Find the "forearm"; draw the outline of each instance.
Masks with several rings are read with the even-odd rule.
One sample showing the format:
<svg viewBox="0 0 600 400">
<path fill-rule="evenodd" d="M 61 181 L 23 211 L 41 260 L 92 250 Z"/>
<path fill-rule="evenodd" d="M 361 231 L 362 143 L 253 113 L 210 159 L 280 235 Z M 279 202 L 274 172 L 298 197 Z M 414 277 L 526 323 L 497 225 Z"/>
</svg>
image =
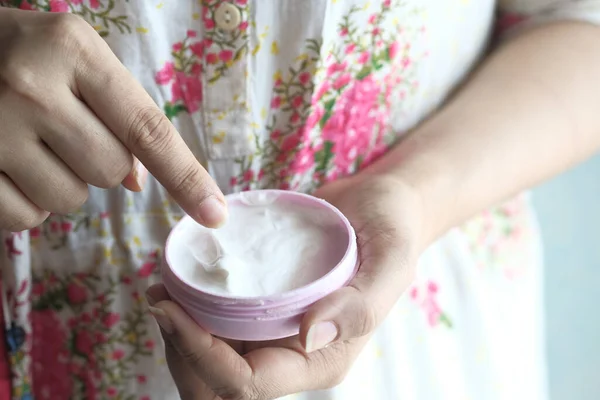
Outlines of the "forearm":
<svg viewBox="0 0 600 400">
<path fill-rule="evenodd" d="M 417 189 L 421 195 L 430 231 L 424 241 L 429 241 L 481 210 L 564 170 L 594 153 L 600 146 L 600 28 L 578 23 L 561 23 L 541 27 L 520 36 L 496 50 L 448 104 L 414 131 L 386 156 L 366 171 L 391 175 Z"/>
</svg>

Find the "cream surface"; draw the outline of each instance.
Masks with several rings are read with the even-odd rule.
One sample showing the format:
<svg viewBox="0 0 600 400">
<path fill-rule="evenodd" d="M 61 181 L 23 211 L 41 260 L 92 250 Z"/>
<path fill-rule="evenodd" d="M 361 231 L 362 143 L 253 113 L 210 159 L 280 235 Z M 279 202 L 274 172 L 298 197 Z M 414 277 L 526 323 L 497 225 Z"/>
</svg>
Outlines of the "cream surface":
<svg viewBox="0 0 600 400">
<path fill-rule="evenodd" d="M 183 280 L 209 293 L 241 297 L 256 297 L 281 293 L 301 287 L 325 275 L 342 259 L 348 244 L 347 234 L 334 213 L 330 210 L 280 201 L 277 197 L 247 195 L 239 202 L 229 203 L 229 221 L 220 229 L 208 229 L 196 224 L 190 224 L 175 238 L 169 255 L 172 266 Z"/>
</svg>

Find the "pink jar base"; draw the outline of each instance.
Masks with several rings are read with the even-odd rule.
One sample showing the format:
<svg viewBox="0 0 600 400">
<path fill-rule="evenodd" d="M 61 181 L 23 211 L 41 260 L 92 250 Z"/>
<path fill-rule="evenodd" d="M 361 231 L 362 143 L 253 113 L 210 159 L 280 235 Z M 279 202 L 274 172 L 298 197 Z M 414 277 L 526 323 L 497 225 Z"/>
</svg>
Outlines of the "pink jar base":
<svg viewBox="0 0 600 400">
<path fill-rule="evenodd" d="M 300 323 L 304 314 L 311 305 L 336 290 L 347 285 L 354 276 L 358 267 L 356 238 L 354 230 L 345 216 L 329 203 L 311 196 L 290 191 L 268 190 L 259 192 L 276 196 L 279 201 L 325 209 L 335 214 L 348 239 L 347 250 L 338 264 L 322 277 L 303 287 L 284 293 L 261 297 L 248 297 L 222 296 L 206 292 L 183 280 L 177 274 L 176 269 L 171 268 L 169 261 L 170 244 L 172 240 L 176 240 L 179 230 L 183 230 L 186 224 L 195 224 L 190 217 L 186 216 L 174 227 L 167 241 L 162 269 L 163 282 L 172 300 L 179 304 L 198 324 L 212 334 L 229 339 L 248 341 L 259 341 L 279 339 L 298 334 Z M 228 202 L 240 201 L 241 193 L 226 196 Z"/>
</svg>

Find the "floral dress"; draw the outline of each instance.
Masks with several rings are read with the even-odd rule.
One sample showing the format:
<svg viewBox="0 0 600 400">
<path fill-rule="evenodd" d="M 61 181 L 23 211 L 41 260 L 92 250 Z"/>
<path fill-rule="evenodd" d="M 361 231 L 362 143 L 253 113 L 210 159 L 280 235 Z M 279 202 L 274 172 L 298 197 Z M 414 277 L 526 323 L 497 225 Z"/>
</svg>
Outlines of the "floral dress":
<svg viewBox="0 0 600 400">
<path fill-rule="evenodd" d="M 80 15 L 96 29 L 174 123 L 192 151 L 226 193 L 250 189 L 277 188 L 310 192 L 324 183 L 355 173 L 385 153 L 399 138 L 435 110 L 474 67 L 488 48 L 496 26 L 501 31 L 564 18 L 600 22 L 600 0 L 371 0 L 0 0 L 0 5 L 47 12 L 70 12 Z M 40 227 L 18 233 L 0 232 L 0 266 L 5 344 L 0 360 L 0 399 L 91 399 L 157 400 L 178 398 L 165 362 L 160 334 L 146 309 L 143 293 L 148 286 L 159 281 L 160 261 L 166 235 L 183 213 L 156 181 L 150 179 L 143 193 L 91 188 L 89 201 L 78 211 L 66 216 L 53 215 Z M 344 383 L 332 390 L 292 395 L 289 399 L 418 399 L 485 400 L 546 398 L 539 235 L 527 196 L 523 196 L 485 212 L 435 242 L 421 258 L 417 278 L 367 346 Z"/>
</svg>

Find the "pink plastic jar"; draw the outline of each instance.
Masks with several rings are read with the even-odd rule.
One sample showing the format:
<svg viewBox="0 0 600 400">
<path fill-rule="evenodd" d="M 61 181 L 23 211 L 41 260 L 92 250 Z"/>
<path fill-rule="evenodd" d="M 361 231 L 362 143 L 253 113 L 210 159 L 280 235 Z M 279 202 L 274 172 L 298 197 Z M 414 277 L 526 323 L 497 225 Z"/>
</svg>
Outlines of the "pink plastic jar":
<svg viewBox="0 0 600 400">
<path fill-rule="evenodd" d="M 290 191 L 266 190 L 260 191 L 239 193 L 226 196 L 227 201 L 230 206 L 242 201 L 242 197 L 254 193 L 270 196 L 276 196 L 276 201 L 289 203 L 290 207 L 297 205 L 314 207 L 331 213 L 339 222 L 339 229 L 343 230 L 347 243 L 347 248 L 343 256 L 336 265 L 332 265 L 330 271 L 320 278 L 305 286 L 283 293 L 261 297 L 241 297 L 217 295 L 201 290 L 192 283 L 183 281 L 171 263 L 170 253 L 172 249 L 171 242 L 177 239 L 186 224 L 194 223 L 189 216 L 184 217 L 173 229 L 167 239 L 162 270 L 163 282 L 171 298 L 183 308 L 198 324 L 211 333 L 217 336 L 230 339 L 250 341 L 272 340 L 297 335 L 302 317 L 310 305 L 336 290 L 348 284 L 355 274 L 358 266 L 356 236 L 354 230 L 345 216 L 337 209 L 323 200 L 307 195 Z"/>
</svg>

